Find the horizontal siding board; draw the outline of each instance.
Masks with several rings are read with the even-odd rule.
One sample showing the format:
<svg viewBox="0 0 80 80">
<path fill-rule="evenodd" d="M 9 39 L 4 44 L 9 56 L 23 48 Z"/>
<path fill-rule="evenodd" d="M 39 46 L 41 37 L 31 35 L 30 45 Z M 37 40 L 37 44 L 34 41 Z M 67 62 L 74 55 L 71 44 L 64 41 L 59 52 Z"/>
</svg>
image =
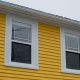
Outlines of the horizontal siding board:
<svg viewBox="0 0 80 80">
<path fill-rule="evenodd" d="M 60 46 L 56 46 L 61 44 L 54 42 L 56 43 L 51 43 L 50 41 L 50 44 L 46 44 L 49 42 L 44 43 L 44 41 L 41 41 L 43 42 L 39 43 L 39 47 L 47 47 L 45 46 L 49 47 L 50 45 L 50 47 L 59 49 L 60 51 L 59 47 L 60 49 Z"/>
<path fill-rule="evenodd" d="M 61 56 L 57 54 L 59 53 L 57 53 L 54 54 L 54 52 L 50 52 L 46 51 L 42 52 L 40 51 L 39 53 L 43 55 L 51 56 L 55 57 L 59 57 Z"/>
<path fill-rule="evenodd" d="M 0 31 L 3 31 L 1 30 L 5 31 L 5 27 L 4 26 L 6 25 L 1 24 L 0 27 Z"/>
<path fill-rule="evenodd" d="M 16 74 L 7 73 L 3 72 L 5 73 L 0 73 L 0 76 L 12 77 L 25 78 L 25 79 L 28 78 L 33 79 L 37 79 L 41 77 L 48 78 L 49 78 L 49 79 L 53 77 L 53 76 L 50 75 L 50 76 L 45 75 L 41 74 L 37 75 L 39 74 L 28 76 L 30 75 L 20 75 L 19 73 L 19 75 L 15 73 Z M 5 74 L 6 74 L 6 75 L 5 76 Z"/>
<path fill-rule="evenodd" d="M 5 39 L 5 35 L 0 34 L 0 38 Z M 4 41 L 4 40 L 3 39 L 3 41 Z"/>
<path fill-rule="evenodd" d="M 59 36 L 61 34 L 58 34 L 59 32 L 60 31 L 56 32 L 57 31 L 53 29 L 53 31 L 49 30 L 47 32 L 44 28 L 43 30 L 39 30 L 39 35 L 45 35 L 46 37 L 46 33 L 47 34 L 51 36 L 54 35 Z M 42 34 L 43 33 L 45 34 Z"/>
<path fill-rule="evenodd" d="M 5 25 L 5 23 L 2 23 L 6 21 L 4 19 L 0 19 L 0 21 L 3 21 L 1 22 L 0 23 L 3 25 Z"/>
<path fill-rule="evenodd" d="M 5 25 L 5 23 L 0 21 L 0 23 L 1 25 Z M 3 26 L 2 26 L 3 28 L 5 27 Z"/>
<path fill-rule="evenodd" d="M 16 75 L 32 76 L 31 75 L 34 75 L 34 72 L 31 72 L 31 73 L 30 72 L 26 73 L 26 72 L 23 72 L 23 73 L 22 72 L 19 72 L 19 71 L 16 73 Z M 54 72 L 48 72 L 48 73 L 44 73 L 44 71 L 38 72 L 36 74 L 37 77 L 40 73 L 41 75 L 45 75 L 46 77 L 47 75 L 51 75 L 50 77 L 52 77 L 52 75 L 51 74 Z M 13 71 L 13 70 L 9 70 L 10 71 L 6 70 L 6 72 L 5 72 L 5 69 L 4 70 L 0 70 L 1 73 L 15 74 L 16 71 Z M 32 74 L 31 74 L 32 73 Z"/>
<path fill-rule="evenodd" d="M 44 43 L 44 41 L 41 42 L 43 43 L 38 43 L 41 44 L 39 47 L 43 47 L 46 48 L 44 47 L 49 47 L 50 46 L 52 48 L 56 48 L 58 49 L 61 50 L 59 49 L 60 47 L 56 45 L 60 45 L 60 43 L 54 42 L 56 43 L 52 42 L 51 41 L 50 44 L 54 44 L 51 46 L 48 44 L 49 42 L 47 40 L 46 43 Z M 46 44 L 47 45 L 44 45 L 42 44 Z M 57 47 L 58 47 L 59 48 L 57 48 Z M 42 48 L 41 48 L 41 49 L 42 49 Z"/>
<path fill-rule="evenodd" d="M 46 44 L 45 46 L 48 45 L 50 46 L 50 43 L 52 45 L 53 44 L 53 46 L 57 46 L 60 45 L 59 41 L 55 41 L 55 40 L 44 41 L 43 39 L 39 40 L 39 41 L 41 41 L 39 44 L 43 43 L 42 44 Z M 39 45 L 39 46 L 44 46 L 44 45 Z M 45 40 L 48 40 L 48 39 L 45 39 Z M 49 42 L 50 41 L 50 42 Z M 55 41 L 55 42 L 54 41 Z M 48 44 L 49 43 L 49 44 Z"/>
<path fill-rule="evenodd" d="M 60 32 L 56 32 L 56 34 L 54 30 L 52 33 L 42 31 L 38 31 L 40 32 L 39 35 L 50 36 L 50 37 L 57 36 L 59 37 L 61 35 L 57 33 L 59 33 Z M 50 30 L 50 32 L 51 32 L 51 31 Z M 44 33 L 44 34 L 43 35 L 43 33 Z M 46 35 L 46 34 L 47 34 L 48 35 Z"/>
<path fill-rule="evenodd" d="M 3 72 L 4 73 L 5 72 L 5 73 L 11 73 L 11 74 L 15 74 L 16 70 L 8 70 L 8 69 L 2 69 L 2 68 L 0 68 L 1 69 L 0 72 Z M 53 74 L 53 71 L 48 71 L 48 73 L 45 73 L 45 70 L 42 71 L 40 72 L 39 71 L 35 72 L 35 73 L 37 73 L 37 75 L 42 74 L 44 75 L 45 74 L 45 75 L 50 75 Z M 34 72 L 32 72 L 30 73 L 30 71 L 27 71 L 27 74 L 26 71 L 23 72 L 19 71 L 16 74 L 18 74 L 19 75 L 20 74 L 20 75 L 29 75 L 29 76 L 33 74 L 34 75 Z M 5 71 L 6 70 L 6 72 Z M 31 73 L 33 73 L 31 74 Z M 46 72 L 47 72 L 47 71 Z"/>
<path fill-rule="evenodd" d="M 25 69 L 27 70 L 25 70 L 21 68 L 17 69 L 14 67 L 10 68 L 12 67 L 5 66 L 7 67 L 0 66 L 0 69 L 8 71 L 7 70 L 10 71 L 8 70 L 13 71 L 17 71 L 21 73 L 27 73 L 25 72 L 30 73 L 36 73 L 37 70 L 34 71 L 30 70 Z M 40 70 L 42 70 L 37 72 L 39 75 L 39 73 L 52 74 L 53 72 L 53 68 L 47 69 L 47 67 L 40 67 Z M 50 73 L 45 73 L 48 71 Z M 7 68 L 8 69 L 6 69 L 6 68 Z"/>
<path fill-rule="evenodd" d="M 4 48 L 0 47 L 1 49 L 0 50 L 0 54 L 3 54 L 4 56 L 3 52 L 4 54 Z"/>
<path fill-rule="evenodd" d="M 60 49 L 52 47 L 46 46 L 39 46 L 39 48 L 48 49 L 48 50 L 52 50 L 56 51 L 56 50 L 60 52 Z M 4 47 L 4 46 L 3 45 L 3 47 Z"/>
<path fill-rule="evenodd" d="M 0 45 L 5 45 L 5 42 L 1 40 L 0 41 Z"/>
<path fill-rule="evenodd" d="M 5 35 L 5 32 L 4 31 L 0 31 L 0 35 Z"/>
<path fill-rule="evenodd" d="M 6 77 L 0 76 L 0 80 L 20 80 L 22 79 L 17 79 L 15 78 L 11 79 L 10 77 Z"/>
<path fill-rule="evenodd" d="M 56 54 L 53 55 L 59 54 L 59 51 L 50 50 L 50 52 L 48 49 L 44 50 L 45 49 L 38 49 L 45 52 L 49 51 L 51 54 L 51 52 Z"/>
<path fill-rule="evenodd" d="M 39 27 L 39 29 L 40 30 L 50 31 L 48 30 L 52 31 L 56 30 L 54 31 L 59 32 L 60 28 L 59 30 L 58 26 L 54 26 L 54 29 L 52 25 L 46 25 L 46 23 L 44 27 L 44 24 L 40 23 L 41 24 L 43 25 L 38 25 L 42 27 Z"/>
<path fill-rule="evenodd" d="M 53 36 L 45 35 L 47 36 L 41 35 L 38 37 L 43 36 L 42 38 L 45 39 L 52 40 L 57 39 L 61 39 L 59 37 L 55 35 Z"/>
<path fill-rule="evenodd" d="M 0 45 L 0 48 L 4 48 L 5 46 L 4 45 Z"/>
<path fill-rule="evenodd" d="M 60 40 L 55 38 L 50 39 L 48 38 L 48 40 L 52 41 L 53 42 L 54 41 L 59 43 Z M 38 40 L 41 41 L 41 42 L 38 43 L 40 43 L 43 41 L 45 40 L 43 39 L 47 39 L 47 38 L 45 38 L 43 37 Z M 45 42 L 45 43 L 46 43 L 47 42 Z M 58 46 L 58 45 L 57 44 L 57 46 Z"/>
</svg>

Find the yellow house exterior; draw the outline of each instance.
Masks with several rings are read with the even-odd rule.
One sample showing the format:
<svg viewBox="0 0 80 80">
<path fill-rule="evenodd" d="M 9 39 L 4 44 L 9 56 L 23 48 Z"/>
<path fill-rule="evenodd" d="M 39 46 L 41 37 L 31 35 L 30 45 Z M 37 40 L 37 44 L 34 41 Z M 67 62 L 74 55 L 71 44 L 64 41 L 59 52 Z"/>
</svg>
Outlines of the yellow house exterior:
<svg viewBox="0 0 80 80">
<path fill-rule="evenodd" d="M 8 66 L 7 67 L 4 63 L 5 56 L 4 58 L 5 52 L 5 38 L 6 22 L 6 14 L 7 12 L 1 10 L 0 13 L 0 80 L 80 80 L 80 74 L 66 73 L 61 70 L 61 50 L 60 43 L 61 45 L 60 36 L 60 26 L 56 24 L 49 24 L 45 21 L 43 21 L 39 20 L 38 25 L 38 54 L 39 62 L 38 60 L 39 68 L 40 69 L 35 69 L 21 68 Z M 47 20 L 50 17 L 46 17 Z M 61 22 L 60 24 L 62 24 Z"/>
</svg>

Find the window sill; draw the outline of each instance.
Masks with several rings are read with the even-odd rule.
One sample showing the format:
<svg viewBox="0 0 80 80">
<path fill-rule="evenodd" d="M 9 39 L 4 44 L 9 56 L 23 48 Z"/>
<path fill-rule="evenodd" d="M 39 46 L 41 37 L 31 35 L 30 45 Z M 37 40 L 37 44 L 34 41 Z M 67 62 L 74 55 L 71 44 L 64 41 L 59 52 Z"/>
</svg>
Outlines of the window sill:
<svg viewBox="0 0 80 80">
<path fill-rule="evenodd" d="M 65 68 L 67 69 L 62 69 L 62 72 L 67 73 L 76 74 L 80 74 L 80 70 L 76 70 L 70 69 Z"/>
<path fill-rule="evenodd" d="M 10 66 L 15 67 L 24 68 L 35 69 L 39 69 L 39 67 L 35 65 L 31 64 L 20 63 L 16 62 L 8 62 L 10 63 L 5 63 L 6 66 Z"/>
</svg>

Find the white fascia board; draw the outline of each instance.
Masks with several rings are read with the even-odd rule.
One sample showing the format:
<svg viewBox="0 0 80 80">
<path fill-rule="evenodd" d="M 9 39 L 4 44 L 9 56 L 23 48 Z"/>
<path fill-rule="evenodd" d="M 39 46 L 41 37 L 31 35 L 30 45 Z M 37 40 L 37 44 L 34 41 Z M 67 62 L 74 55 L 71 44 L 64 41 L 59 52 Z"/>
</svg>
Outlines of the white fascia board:
<svg viewBox="0 0 80 80">
<path fill-rule="evenodd" d="M 12 13 L 16 12 L 16 14 L 20 14 L 20 15 L 24 14 L 26 17 L 26 15 L 31 16 L 31 17 L 41 21 L 47 22 L 51 24 L 59 24 L 57 25 L 65 24 L 65 25 L 69 24 L 73 24 L 79 26 L 80 26 L 80 22 L 78 21 L 67 18 L 60 16 L 48 13 L 37 10 L 26 7 L 19 5 L 7 2 L 3 1 L 0 1 L 0 10 L 4 10 L 8 12 L 12 12 Z"/>
</svg>

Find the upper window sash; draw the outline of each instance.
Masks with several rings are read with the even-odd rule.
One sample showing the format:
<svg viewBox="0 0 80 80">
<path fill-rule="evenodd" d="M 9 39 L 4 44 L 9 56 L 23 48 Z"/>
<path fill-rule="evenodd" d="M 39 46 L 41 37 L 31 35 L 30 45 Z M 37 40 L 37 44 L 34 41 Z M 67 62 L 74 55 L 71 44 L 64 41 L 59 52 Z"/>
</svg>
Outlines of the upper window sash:
<svg viewBox="0 0 80 80">
<path fill-rule="evenodd" d="M 80 52 L 80 39 L 78 35 L 68 34 L 69 33 L 64 33 L 65 35 L 65 48 L 68 52 L 69 49 L 69 51 Z"/>
</svg>

